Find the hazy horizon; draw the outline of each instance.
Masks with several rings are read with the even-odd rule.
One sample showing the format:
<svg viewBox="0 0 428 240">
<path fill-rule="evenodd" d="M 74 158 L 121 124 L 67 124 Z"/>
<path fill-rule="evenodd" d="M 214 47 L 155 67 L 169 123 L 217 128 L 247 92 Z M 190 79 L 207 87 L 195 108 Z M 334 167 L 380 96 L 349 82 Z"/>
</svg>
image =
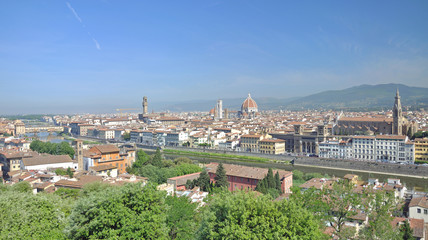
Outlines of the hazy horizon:
<svg viewBox="0 0 428 240">
<path fill-rule="evenodd" d="M 0 38 L 0 72 L 2 92 L 0 96 L 0 115 L 13 114 L 51 113 L 115 112 L 115 108 L 141 108 L 142 96 L 148 96 L 151 103 L 159 103 L 240 98 L 244 99 L 249 92 L 256 98 L 285 98 L 306 96 L 328 90 L 339 90 L 363 84 L 374 84 L 395 83 L 418 87 L 428 87 L 428 32 L 424 25 L 428 20 L 426 1 L 403 2 L 399 1 L 377 2 L 368 1 L 348 2 L 337 1 L 327 2 L 292 2 L 220 1 L 212 2 L 190 1 L 185 3 L 176 1 L 156 2 L 95 0 L 91 1 L 76 0 L 70 1 L 28 1 L 9 1 L 0 3 L 0 18 L 3 38 Z"/>
</svg>

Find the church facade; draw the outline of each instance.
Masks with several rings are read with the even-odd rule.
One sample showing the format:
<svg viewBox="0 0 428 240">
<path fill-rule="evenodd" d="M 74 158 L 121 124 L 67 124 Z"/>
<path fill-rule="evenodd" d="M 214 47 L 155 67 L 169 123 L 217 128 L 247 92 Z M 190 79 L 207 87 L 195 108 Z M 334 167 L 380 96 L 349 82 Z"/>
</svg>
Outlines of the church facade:
<svg viewBox="0 0 428 240">
<path fill-rule="evenodd" d="M 335 126 L 334 127 L 334 135 L 377 135 L 381 134 L 386 135 L 413 135 L 417 131 L 418 127 L 417 123 L 408 121 L 403 115 L 402 110 L 401 103 L 401 99 L 397 88 L 393 110 L 393 118 L 382 118 L 360 117 L 339 117 Z"/>
</svg>

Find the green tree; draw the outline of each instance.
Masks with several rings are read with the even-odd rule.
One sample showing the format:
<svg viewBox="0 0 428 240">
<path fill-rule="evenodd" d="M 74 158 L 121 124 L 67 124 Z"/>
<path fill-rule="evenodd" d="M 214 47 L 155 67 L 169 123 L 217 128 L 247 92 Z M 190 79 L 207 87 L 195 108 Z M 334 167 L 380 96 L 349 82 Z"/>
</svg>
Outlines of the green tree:
<svg viewBox="0 0 428 240">
<path fill-rule="evenodd" d="M 32 188 L 30 184 L 30 183 L 23 181 L 21 182 L 19 182 L 13 185 L 12 184 L 11 190 L 17 192 L 32 192 Z"/>
<path fill-rule="evenodd" d="M 210 183 L 210 178 L 206 170 L 207 169 L 203 169 L 198 179 L 197 180 L 197 184 L 203 192 L 204 191 L 210 191 L 211 184 Z"/>
<path fill-rule="evenodd" d="M 1 192 L 0 197 L 0 239 L 65 239 L 63 232 L 66 224 L 65 220 L 71 204 L 66 204 L 57 196 L 49 194 L 39 194 L 35 195 L 30 192 L 23 192 L 11 190 Z"/>
<path fill-rule="evenodd" d="M 131 137 L 130 134 L 131 133 L 125 132 L 122 136 L 123 140 L 128 141 L 129 141 Z"/>
<path fill-rule="evenodd" d="M 196 210 L 197 204 L 190 202 L 189 198 L 185 197 L 180 197 L 170 196 L 166 198 L 166 203 L 169 207 L 167 214 L 166 223 L 169 229 L 169 234 L 170 239 L 194 239 L 195 231 L 197 230 L 198 222 L 196 218 Z"/>
<path fill-rule="evenodd" d="M 322 234 L 317 223 L 310 212 L 292 202 L 286 201 L 271 201 L 270 197 L 262 195 L 257 197 L 252 191 L 248 193 L 241 191 L 232 193 L 225 191 L 216 194 L 210 199 L 206 207 L 202 211 L 202 219 L 201 226 L 198 232 L 198 239 L 303 239 L 326 239 L 326 236 Z"/>
<path fill-rule="evenodd" d="M 397 205 L 393 194 L 389 192 L 379 191 L 374 193 L 370 192 L 364 193 L 364 204 L 365 210 L 368 214 L 368 224 L 362 229 L 360 235 L 359 233 L 361 239 L 388 239 L 392 240 L 397 239 L 401 239 L 401 237 L 398 230 L 393 228 L 391 224 L 390 224 L 393 219 L 392 214 L 397 209 Z"/>
<path fill-rule="evenodd" d="M 71 178 L 73 178 L 74 174 L 69 166 L 66 171 L 66 174 Z"/>
<path fill-rule="evenodd" d="M 78 200 L 70 215 L 69 221 L 69 225 L 66 232 L 69 238 L 74 239 L 156 239 L 166 239 L 168 235 L 168 228 L 166 224 L 166 213 L 168 208 L 165 202 L 165 193 L 156 190 L 155 185 L 148 185 L 142 188 L 141 184 L 128 184 L 121 187 L 112 187 L 100 192 L 96 191 Z"/>
<path fill-rule="evenodd" d="M 154 156 L 153 156 L 150 162 L 150 164 L 157 167 L 161 167 L 163 166 L 162 161 L 162 156 L 159 148 L 158 147 Z"/>
<path fill-rule="evenodd" d="M 55 143 L 47 142 L 43 142 L 39 140 L 34 140 L 30 145 L 30 149 L 37 152 L 42 153 L 46 153 L 54 155 L 69 155 L 71 159 L 74 155 L 75 154 L 74 150 L 70 145 L 68 142 Z"/>
<path fill-rule="evenodd" d="M 226 172 L 222 163 L 219 163 L 219 164 L 216 171 L 216 175 L 214 179 L 215 181 L 215 186 L 221 188 L 228 188 L 229 186 L 229 184 L 227 178 Z"/>
<path fill-rule="evenodd" d="M 278 170 L 275 175 L 275 179 L 277 191 L 278 190 L 281 194 L 282 190 L 281 182 Z"/>
<path fill-rule="evenodd" d="M 407 240 L 415 240 L 415 238 L 413 236 L 413 231 L 410 226 L 409 222 L 406 220 L 400 227 L 399 229 L 402 235 L 402 238 L 400 239 Z"/>
</svg>

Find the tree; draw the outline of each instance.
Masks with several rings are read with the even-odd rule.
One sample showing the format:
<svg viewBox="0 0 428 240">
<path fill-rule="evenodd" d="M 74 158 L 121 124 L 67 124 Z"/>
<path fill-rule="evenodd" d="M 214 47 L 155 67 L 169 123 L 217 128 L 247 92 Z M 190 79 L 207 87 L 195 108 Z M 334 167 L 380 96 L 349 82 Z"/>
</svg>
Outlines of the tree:
<svg viewBox="0 0 428 240">
<path fill-rule="evenodd" d="M 35 195 L 30 192 L 22 192 L 11 189 L 0 193 L 0 239 L 64 239 L 63 230 L 65 228 L 67 212 L 69 212 L 71 204 L 65 204 L 63 200 L 56 195 L 48 194 L 39 194 Z"/>
<path fill-rule="evenodd" d="M 197 186 L 199 186 L 202 192 L 203 191 L 210 191 L 210 186 L 211 186 L 210 182 L 210 178 L 206 170 L 207 169 L 203 169 L 198 179 L 197 180 Z"/>
<path fill-rule="evenodd" d="M 275 177 L 276 187 L 279 192 L 282 192 L 282 187 L 280 178 L 278 170 L 275 175 Z"/>
<path fill-rule="evenodd" d="M 30 184 L 30 183 L 23 181 L 21 182 L 19 182 L 13 185 L 12 185 L 11 189 L 12 191 L 25 193 L 26 192 L 32 192 L 32 188 Z"/>
<path fill-rule="evenodd" d="M 125 132 L 122 136 L 122 137 L 125 141 L 129 141 L 131 137 L 130 134 L 131 133 Z"/>
<path fill-rule="evenodd" d="M 162 167 L 163 166 L 162 161 L 162 156 L 159 148 L 158 147 L 154 156 L 153 156 L 149 163 L 154 166 L 158 167 Z"/>
<path fill-rule="evenodd" d="M 73 178 L 74 174 L 69 166 L 66 171 L 66 174 L 70 177 L 68 178 Z"/>
<path fill-rule="evenodd" d="M 201 216 L 202 220 L 197 237 L 200 239 L 304 239 L 324 239 L 327 237 L 322 234 L 317 223 L 310 212 L 300 206 L 288 201 L 272 201 L 267 195 L 256 196 L 254 192 L 246 192 L 240 191 L 232 193 L 224 191 L 215 194 L 202 211 Z"/>
<path fill-rule="evenodd" d="M 224 168 L 222 163 L 219 163 L 219 164 L 216 171 L 216 175 L 214 179 L 215 181 L 215 186 L 221 188 L 228 188 L 229 186 L 228 180 L 227 179 L 226 172 Z"/>
<path fill-rule="evenodd" d="M 362 229 L 360 235 L 359 233 L 361 239 L 388 239 L 392 240 L 397 239 L 401 239 L 400 235 L 398 230 L 393 228 L 394 227 L 390 224 L 393 219 L 392 214 L 397 209 L 397 205 L 393 194 L 389 192 L 379 191 L 373 192 L 367 192 L 363 194 L 365 203 L 364 202 L 365 211 L 368 215 L 368 224 Z"/>
<path fill-rule="evenodd" d="M 46 153 L 54 155 L 69 155 L 71 159 L 74 155 L 75 154 L 74 150 L 70 145 L 68 142 L 55 143 L 47 142 L 43 142 L 39 140 L 34 140 L 30 145 L 30 149 L 37 152 L 42 153 Z"/>
<path fill-rule="evenodd" d="M 67 231 L 68 238 L 75 239 L 144 239 L 166 239 L 168 235 L 168 228 L 166 224 L 166 213 L 168 208 L 165 202 L 165 193 L 156 190 L 155 186 L 150 184 L 143 187 L 137 183 L 135 184 L 127 184 L 121 187 L 111 187 L 99 192 L 93 192 L 86 196 L 78 200 L 70 215 Z"/>
<path fill-rule="evenodd" d="M 406 220 L 400 227 L 399 229 L 402 235 L 402 239 L 405 240 L 414 240 L 415 238 L 413 236 L 413 231 L 410 226 L 409 222 Z"/>
<path fill-rule="evenodd" d="M 198 205 L 190 202 L 189 198 L 183 196 L 183 197 L 168 196 L 166 199 L 166 203 L 169 207 L 167 214 L 166 223 L 169 229 L 169 234 L 170 239 L 194 239 L 195 232 L 197 229 L 198 223 L 196 217 L 196 208 Z"/>
</svg>

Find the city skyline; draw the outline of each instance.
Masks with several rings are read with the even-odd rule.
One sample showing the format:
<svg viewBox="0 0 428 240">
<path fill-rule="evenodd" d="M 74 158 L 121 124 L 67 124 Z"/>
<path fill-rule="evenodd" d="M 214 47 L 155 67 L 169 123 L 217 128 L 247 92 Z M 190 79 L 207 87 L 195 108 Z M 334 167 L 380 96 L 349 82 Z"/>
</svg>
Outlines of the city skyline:
<svg viewBox="0 0 428 240">
<path fill-rule="evenodd" d="M 25 1 L 1 3 L 0 18 L 4 36 L 0 41 L 0 69 L 2 89 L 6 89 L 0 96 L 2 114 L 86 112 L 123 107 L 139 107 L 143 96 L 147 95 L 151 101 L 162 102 L 219 99 L 244 97 L 250 92 L 253 96 L 283 98 L 304 96 L 328 90 L 338 90 L 362 84 L 400 83 L 412 86 L 427 87 L 428 43 L 427 31 L 423 29 L 423 23 L 428 21 L 425 11 L 428 5 L 422 1 L 407 3 L 394 1 L 387 4 L 368 2 L 348 3 L 336 2 L 324 3 L 314 2 L 310 4 L 274 2 L 270 4 L 244 1 L 230 2 L 190 2 L 186 4 L 171 2 L 166 4 L 133 2 L 127 4 L 109 1 Z"/>
</svg>

